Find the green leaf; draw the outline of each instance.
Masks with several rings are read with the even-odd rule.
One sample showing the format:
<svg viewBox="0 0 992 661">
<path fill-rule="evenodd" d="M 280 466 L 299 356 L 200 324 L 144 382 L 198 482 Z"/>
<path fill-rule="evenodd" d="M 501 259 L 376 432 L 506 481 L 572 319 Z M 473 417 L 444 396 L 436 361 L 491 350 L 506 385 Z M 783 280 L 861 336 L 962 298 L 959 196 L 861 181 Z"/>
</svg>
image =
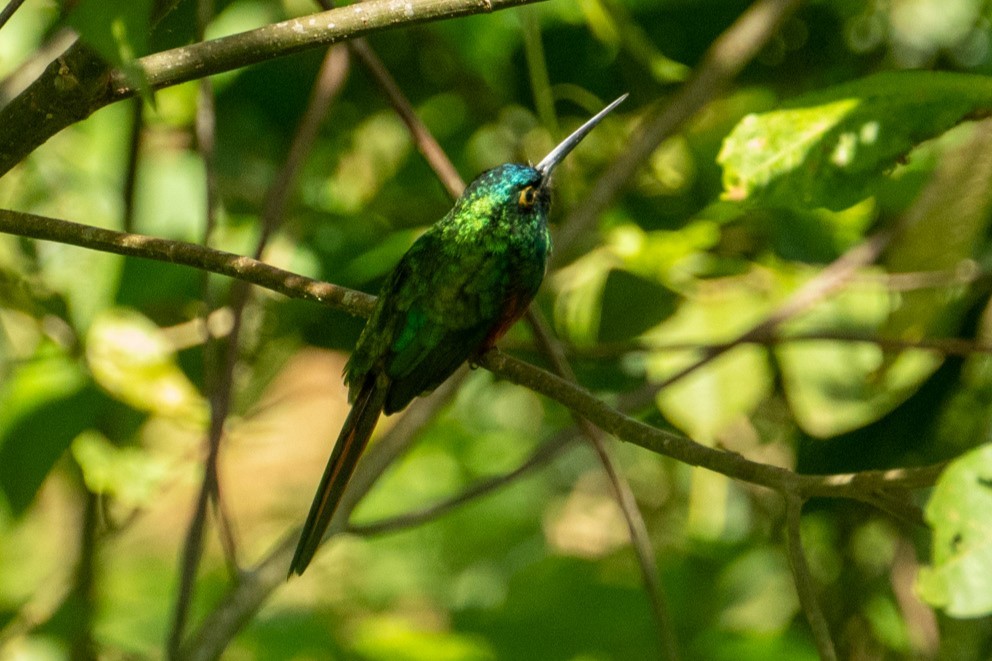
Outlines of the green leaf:
<svg viewBox="0 0 992 661">
<path fill-rule="evenodd" d="M 826 438 L 860 428 L 883 417 L 910 396 L 941 363 L 941 357 L 931 352 L 912 350 L 889 355 L 877 344 L 866 342 L 817 340 L 781 344 L 774 351 L 781 367 L 784 390 L 799 427 L 811 435 Z M 875 335 L 889 317 L 891 296 L 883 284 L 866 282 L 855 289 L 836 296 L 787 326 L 789 332 L 836 331 Z"/>
<path fill-rule="evenodd" d="M 116 448 L 105 436 L 94 430 L 86 430 L 73 440 L 71 446 L 72 454 L 82 471 L 85 482 L 90 492 L 112 497 L 125 508 L 139 508 L 151 504 L 168 472 L 168 467 L 161 461 L 157 461 L 141 448 L 131 447 Z"/>
<path fill-rule="evenodd" d="M 553 286 L 557 291 L 554 313 L 555 326 L 559 333 L 573 343 L 588 345 L 594 343 L 599 334 L 602 295 L 609 275 L 616 262 L 613 256 L 602 250 L 591 252 L 560 271 L 553 277 Z"/>
<path fill-rule="evenodd" d="M 151 92 L 144 71 L 137 63 L 137 59 L 147 53 L 151 11 L 153 0 L 81 0 L 68 15 L 68 24 L 79 32 L 81 38 L 109 63 L 123 71 L 131 84 L 138 88 L 145 99 L 151 101 Z"/>
<path fill-rule="evenodd" d="M 717 160 L 723 167 L 724 197 L 736 201 L 794 208 L 824 207 L 835 210 L 846 208 L 869 196 L 877 186 L 879 178 L 922 142 L 937 136 L 964 120 L 988 113 L 992 107 L 992 78 L 974 75 L 919 71 L 882 73 L 792 100 L 778 110 L 746 116 L 727 137 Z"/>
<path fill-rule="evenodd" d="M 449 631 L 436 631 L 426 630 L 398 617 L 381 616 L 363 620 L 354 635 L 354 647 L 362 657 L 370 660 L 409 661 L 488 661 L 497 657 L 487 642 L 480 636 L 467 635 Z"/>
<path fill-rule="evenodd" d="M 725 427 L 742 416 L 747 416 L 772 389 L 773 377 L 765 348 L 744 344 L 735 348 L 658 393 L 657 402 L 662 413 L 678 427 L 701 443 L 712 444 Z M 763 292 L 752 287 L 746 277 L 723 279 L 708 292 L 704 292 L 684 302 L 674 316 L 645 335 L 651 345 L 680 344 L 704 344 L 726 341 L 750 326 L 766 312 L 771 301 Z M 647 368 L 650 379 L 661 381 L 699 359 L 702 352 L 697 350 L 672 350 L 660 349 L 648 356 Z"/>
<path fill-rule="evenodd" d="M 948 152 L 921 199 L 914 207 L 914 221 L 902 231 L 887 252 L 885 262 L 889 271 L 894 273 L 943 272 L 948 286 L 910 289 L 900 293 L 898 305 L 882 332 L 887 337 L 896 336 L 917 339 L 928 336 L 956 333 L 965 310 L 961 303 L 968 291 L 962 278 L 955 282 L 955 277 L 979 268 L 973 261 L 985 239 L 992 216 L 992 122 L 986 121 L 977 124 L 971 138 Z"/>
<path fill-rule="evenodd" d="M 992 444 L 987 444 L 961 457 L 950 464 L 941 476 L 927 506 L 926 517 L 934 533 L 932 565 L 921 569 L 917 582 L 918 591 L 925 601 L 954 617 L 977 617 L 992 614 L 992 518 L 988 515 L 992 510 Z"/>
<path fill-rule="evenodd" d="M 723 596 L 722 603 L 726 604 L 718 618 L 719 628 L 743 633 L 769 635 L 786 630 L 800 608 L 787 560 L 779 549 L 760 547 L 743 554 L 730 563 L 717 579 L 716 584 Z"/>
<path fill-rule="evenodd" d="M 15 516 L 21 516 L 31 503 L 44 480 L 64 451 L 78 434 L 94 425 L 106 399 L 90 385 L 75 364 L 60 356 L 39 359 L 16 372 L 0 397 L 0 408 L 6 413 L 0 424 L 0 490 L 5 496 Z"/>
<path fill-rule="evenodd" d="M 157 326 L 133 310 L 117 309 L 102 313 L 92 324 L 86 343 L 86 357 L 94 380 L 115 398 L 139 410 L 162 415 L 202 420 L 206 405 L 202 397 L 177 364 L 174 350 Z"/>
</svg>

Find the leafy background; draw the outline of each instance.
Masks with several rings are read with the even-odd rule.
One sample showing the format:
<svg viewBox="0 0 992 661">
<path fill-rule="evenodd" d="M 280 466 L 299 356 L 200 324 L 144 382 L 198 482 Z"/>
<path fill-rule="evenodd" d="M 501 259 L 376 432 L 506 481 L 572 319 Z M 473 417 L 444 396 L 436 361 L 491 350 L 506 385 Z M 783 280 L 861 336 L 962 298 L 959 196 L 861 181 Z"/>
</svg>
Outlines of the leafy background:
<svg viewBox="0 0 992 661">
<path fill-rule="evenodd" d="M 591 230 L 560 251 L 535 305 L 551 320 L 583 385 L 608 401 L 646 392 L 645 421 L 757 460 L 813 474 L 907 467 L 953 460 L 934 488 L 906 495 L 909 504 L 925 508 L 926 527 L 848 500 L 811 500 L 802 516 L 803 541 L 821 605 L 842 659 L 992 657 L 992 528 L 990 512 L 992 379 L 989 291 L 992 148 L 989 6 L 977 0 L 836 1 L 804 3 L 735 82 L 659 147 Z M 210 327 L 221 337 L 231 331 L 230 282 L 183 267 L 3 236 L 0 256 L 0 659 L 159 658 L 170 630 L 180 554 L 202 473 L 216 368 L 199 323 L 210 305 Z M 449 513 L 387 534 L 337 536 L 305 576 L 283 585 L 230 643 L 224 658 L 489 659 L 638 659 L 658 657 L 657 632 L 626 528 L 595 453 L 576 442 L 545 466 Z M 556 2 L 379 33 L 369 41 L 460 173 L 468 177 L 503 161 L 539 159 L 566 131 L 623 91 L 632 95 L 571 157 L 558 174 L 554 222 L 564 221 L 626 147 L 640 120 L 659 110 L 748 3 L 722 0 Z M 0 181 L 1 207 L 198 243 L 208 231 L 208 191 L 218 206 L 209 244 L 239 254 L 252 253 L 268 191 L 283 165 L 324 53 L 310 51 L 213 77 L 216 121 L 214 157 L 205 163 L 196 134 L 198 82 L 145 93 L 145 104 L 115 103 L 56 135 Z M 629 446 L 610 445 L 644 515 L 683 657 L 704 659 L 817 658 L 783 546 L 783 505 L 775 494 Z M 246 306 L 219 469 L 222 497 L 242 567 L 254 564 L 302 518 L 347 405 L 339 374 L 362 321 L 258 290 Z M 444 214 L 451 202 L 376 85 L 353 58 L 346 81 L 316 136 L 265 260 L 300 273 L 371 293 L 421 229 Z M 371 523 L 449 498 L 487 477 L 508 473 L 571 423 L 565 408 L 476 369 L 353 513 L 353 524 Z M 27 2 L 0 31 L 0 74 L 9 75 L 59 30 L 69 25 L 142 89 L 135 57 L 196 40 L 197 3 L 183 0 L 152 30 L 153 3 L 84 0 L 69 7 L 50 2 Z M 888 248 L 813 307 L 658 392 L 654 386 L 716 345 L 748 329 L 848 251 L 889 230 Z M 317 10 L 309 2 L 218 1 L 204 36 L 219 37 Z M 213 524 L 190 613 L 194 622 L 216 607 L 233 581 Z M 543 360 L 522 323 L 502 346 L 532 362 Z M 132 198 L 128 197 L 129 152 L 139 139 Z"/>
</svg>

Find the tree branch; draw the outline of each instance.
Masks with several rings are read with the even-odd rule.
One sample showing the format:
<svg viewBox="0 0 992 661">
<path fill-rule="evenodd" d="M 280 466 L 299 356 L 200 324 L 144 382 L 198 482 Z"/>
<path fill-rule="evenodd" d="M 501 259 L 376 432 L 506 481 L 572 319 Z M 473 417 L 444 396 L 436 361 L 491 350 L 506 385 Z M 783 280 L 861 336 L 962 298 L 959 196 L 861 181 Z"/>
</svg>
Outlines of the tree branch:
<svg viewBox="0 0 992 661">
<path fill-rule="evenodd" d="M 690 465 L 704 467 L 737 480 L 763 486 L 789 496 L 800 498 L 823 497 L 855 499 L 891 511 L 904 491 L 933 485 L 944 465 L 833 475 L 801 475 L 785 468 L 749 460 L 738 454 L 706 447 L 677 434 L 658 429 L 621 413 L 583 388 L 494 349 L 479 357 L 479 364 L 503 378 L 551 398 L 616 437 Z M 232 277 L 293 297 L 322 303 L 357 316 L 368 316 L 375 297 L 279 269 L 249 258 L 194 245 L 92 227 L 44 217 L 0 209 L 0 231 L 116 253 L 184 264 Z M 249 618 L 271 591 L 282 582 L 296 539 L 291 534 L 242 580 L 179 653 L 180 658 L 203 659 L 217 658 L 230 636 Z M 374 444 L 360 466 L 328 534 L 340 531 L 348 512 L 371 485 L 391 459 L 383 443 Z M 451 379 L 438 392 L 453 385 Z"/>
<path fill-rule="evenodd" d="M 530 0 L 369 0 L 348 6 L 268 25 L 258 29 L 148 55 L 138 60 L 150 87 L 158 89 L 255 64 L 275 58 L 393 28 L 499 10 L 539 1 Z M 83 45 L 76 44 L 48 66 L 40 77 L 0 111 L 0 175 L 5 173 L 54 134 L 109 104 L 134 95 L 137 90 L 118 72 L 109 72 L 105 64 Z"/>
<path fill-rule="evenodd" d="M 7 4 L 1 12 L 0 10 L 0 29 L 6 24 L 21 5 L 23 4 L 24 0 L 9 0 Z"/>
<path fill-rule="evenodd" d="M 188 243 L 105 229 L 32 214 L 0 209 L 0 232 L 87 248 L 100 251 L 180 264 L 245 281 L 290 297 L 318 302 L 354 316 L 368 317 L 374 305 L 375 297 L 361 292 L 293 273 L 251 258 Z"/>
<path fill-rule="evenodd" d="M 816 597 L 816 591 L 803 548 L 801 538 L 801 512 L 803 500 L 794 496 L 786 496 L 786 545 L 790 564 L 800 603 L 812 631 L 819 655 L 822 661 L 836 661 L 837 656 L 826 619 Z"/>
<path fill-rule="evenodd" d="M 208 661 L 219 658 L 229 641 L 253 616 L 272 592 L 285 583 L 287 570 L 299 536 L 299 527 L 294 527 L 254 568 L 244 572 L 242 579 L 207 616 L 198 629 L 185 643 L 177 658 L 187 661 Z M 325 539 L 342 532 L 355 506 L 373 487 L 386 469 L 404 453 L 418 433 L 454 395 L 468 370 L 462 369 L 427 397 L 416 400 L 403 412 L 399 421 L 365 452 L 359 463 L 326 534 Z"/>
<path fill-rule="evenodd" d="M 694 466 L 700 466 L 739 480 L 767 487 L 777 491 L 798 493 L 806 497 L 814 496 L 852 498 L 874 503 L 869 491 L 884 488 L 912 489 L 932 485 L 944 465 L 833 475 L 801 475 L 780 467 L 747 460 L 738 454 L 706 447 L 678 434 L 655 428 L 621 413 L 586 390 L 546 371 L 493 349 L 479 358 L 479 364 L 499 376 L 551 398 L 620 439 Z M 289 272 L 250 258 L 187 243 L 113 231 L 46 217 L 0 209 L 0 232 L 53 241 L 114 253 L 182 264 L 239 279 L 293 298 L 314 301 L 355 316 L 368 317 L 374 304 L 374 296 Z"/>
</svg>

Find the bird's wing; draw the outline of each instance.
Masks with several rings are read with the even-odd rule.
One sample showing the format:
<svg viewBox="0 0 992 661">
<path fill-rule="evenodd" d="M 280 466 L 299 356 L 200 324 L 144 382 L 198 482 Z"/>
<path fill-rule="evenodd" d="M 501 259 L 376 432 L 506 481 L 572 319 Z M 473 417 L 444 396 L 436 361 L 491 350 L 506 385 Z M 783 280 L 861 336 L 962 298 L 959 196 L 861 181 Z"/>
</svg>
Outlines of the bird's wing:
<svg viewBox="0 0 992 661">
<path fill-rule="evenodd" d="M 428 231 L 401 261 L 384 291 L 384 308 L 380 326 L 391 326 L 391 337 L 387 347 L 383 347 L 382 365 L 392 384 L 385 408 L 387 413 L 402 409 L 415 397 L 438 386 L 481 346 L 499 316 L 505 277 L 490 255 L 467 248 L 453 254 L 451 245 L 444 245 L 436 234 Z"/>
<path fill-rule="evenodd" d="M 408 343 L 396 348 L 386 362 L 386 373 L 390 376 L 391 385 L 385 404 L 386 414 L 402 409 L 414 398 L 437 387 L 477 350 L 488 333 L 491 323 L 487 322 L 466 328 L 452 329 L 441 325 L 429 324 L 429 328 L 417 333 Z M 419 311 L 413 310 L 410 316 L 419 316 Z"/>
</svg>

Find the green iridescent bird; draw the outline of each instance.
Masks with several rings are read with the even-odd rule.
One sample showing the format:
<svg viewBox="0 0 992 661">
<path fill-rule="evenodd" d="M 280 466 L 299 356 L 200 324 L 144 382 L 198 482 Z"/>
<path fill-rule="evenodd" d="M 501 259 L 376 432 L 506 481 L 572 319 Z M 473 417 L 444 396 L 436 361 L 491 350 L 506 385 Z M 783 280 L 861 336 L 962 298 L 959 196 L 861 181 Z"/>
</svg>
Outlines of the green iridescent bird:
<svg viewBox="0 0 992 661">
<path fill-rule="evenodd" d="M 596 124 L 627 97 L 622 95 L 561 142 L 538 165 L 506 164 L 484 172 L 466 188 L 449 213 L 415 242 L 386 279 L 374 309 L 344 370 L 352 407 L 334 447 L 306 521 L 289 572 L 302 575 L 317 549 L 381 413 L 391 414 L 406 407 L 412 399 L 439 386 L 466 360 L 488 349 L 522 316 L 542 282 L 551 248 L 547 219 L 550 203 L 550 183 L 553 170 Z"/>
</svg>

